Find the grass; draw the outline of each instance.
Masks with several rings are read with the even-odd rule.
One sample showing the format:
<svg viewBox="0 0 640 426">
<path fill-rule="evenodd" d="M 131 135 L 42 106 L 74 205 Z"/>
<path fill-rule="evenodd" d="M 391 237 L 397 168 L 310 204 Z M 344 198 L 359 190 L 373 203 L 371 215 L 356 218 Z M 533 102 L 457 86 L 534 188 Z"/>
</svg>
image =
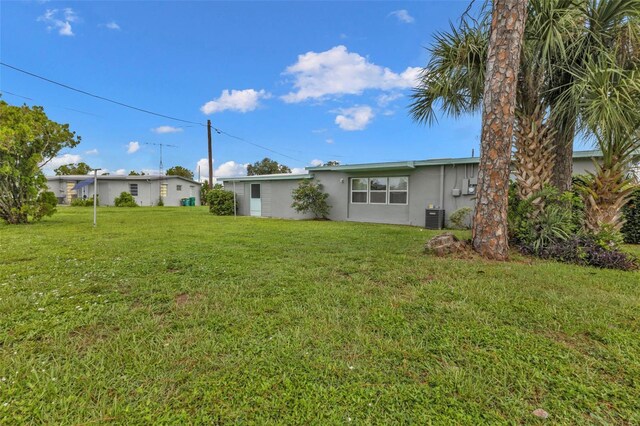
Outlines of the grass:
<svg viewBox="0 0 640 426">
<path fill-rule="evenodd" d="M 511 263 L 435 258 L 422 254 L 423 243 L 435 233 L 417 228 L 368 224 L 212 217 L 204 208 L 99 208 L 98 228 L 92 229 L 90 208 L 63 208 L 52 218 L 31 226 L 0 226 L 0 424 L 99 424 L 200 423 L 365 424 L 478 424 L 483 423 L 542 424 L 531 412 L 542 407 L 553 424 L 640 424 L 640 275 L 533 260 L 515 255 Z"/>
</svg>

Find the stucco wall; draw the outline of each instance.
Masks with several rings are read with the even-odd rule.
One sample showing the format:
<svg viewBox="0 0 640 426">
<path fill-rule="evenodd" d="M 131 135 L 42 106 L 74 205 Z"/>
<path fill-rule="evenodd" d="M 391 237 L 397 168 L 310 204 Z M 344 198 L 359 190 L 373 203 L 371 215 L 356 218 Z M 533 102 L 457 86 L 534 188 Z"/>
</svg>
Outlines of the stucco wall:
<svg viewBox="0 0 640 426">
<path fill-rule="evenodd" d="M 180 206 L 180 198 L 188 198 L 192 196 L 196 198 L 196 205 L 200 205 L 200 186 L 196 183 L 173 177 L 168 177 L 161 181 L 157 180 L 137 179 L 133 180 L 105 179 L 98 178 L 98 195 L 100 200 L 100 204 L 104 206 L 110 206 L 114 204 L 114 199 L 123 192 L 130 192 L 130 183 L 138 184 L 138 195 L 133 197 L 140 206 L 150 206 L 157 205 L 160 195 L 160 183 L 167 183 L 167 196 L 163 198 L 165 206 Z M 53 191 L 57 197 L 63 197 L 66 192 L 66 186 L 67 182 L 74 182 L 76 183 L 89 178 L 89 176 L 70 179 L 64 178 L 62 179 L 56 178 L 48 180 L 47 184 L 50 191 Z M 93 197 L 93 184 L 88 186 L 77 191 L 79 198 L 86 194 L 88 198 Z M 181 185 L 181 191 L 177 191 L 177 185 Z"/>
<path fill-rule="evenodd" d="M 425 210 L 430 206 L 445 209 L 445 221 L 448 226 L 450 214 L 463 207 L 475 208 L 475 195 L 467 195 L 453 196 L 453 189 L 459 189 L 462 193 L 464 178 L 477 178 L 478 164 L 456 164 L 458 165 L 428 166 L 395 170 L 358 172 L 350 172 L 323 170 L 312 172 L 313 178 L 322 184 L 325 192 L 329 194 L 328 202 L 331 207 L 329 219 L 339 221 L 349 221 L 383 223 L 424 226 L 425 220 Z M 350 202 L 349 178 L 366 177 L 391 177 L 393 176 L 407 176 L 409 180 L 408 205 L 386 204 L 355 204 Z M 262 185 L 262 216 L 298 219 L 310 217 L 298 214 L 291 207 L 291 192 L 298 184 L 298 180 L 252 181 Z M 236 182 L 236 192 L 239 205 L 238 214 L 249 215 L 250 181 Z M 594 170 L 593 162 L 588 158 L 574 159 L 574 174 L 580 174 Z M 233 190 L 233 182 L 226 181 L 224 189 Z"/>
</svg>

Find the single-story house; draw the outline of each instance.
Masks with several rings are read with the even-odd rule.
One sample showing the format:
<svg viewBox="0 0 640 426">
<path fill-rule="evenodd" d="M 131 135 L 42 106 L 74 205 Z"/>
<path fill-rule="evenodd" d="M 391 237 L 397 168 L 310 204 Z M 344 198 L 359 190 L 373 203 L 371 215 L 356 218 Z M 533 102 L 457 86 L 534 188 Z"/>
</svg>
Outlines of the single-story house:
<svg viewBox="0 0 640 426">
<path fill-rule="evenodd" d="M 463 207 L 474 208 L 475 204 L 479 157 L 472 157 L 379 163 L 308 167 L 309 174 L 282 174 L 221 178 L 225 189 L 233 191 L 236 195 L 237 213 L 241 215 L 297 219 L 303 219 L 312 217 L 298 213 L 292 208 L 292 192 L 302 179 L 312 179 L 322 184 L 324 192 L 329 193 L 328 202 L 331 207 L 329 219 L 339 221 L 352 221 L 425 226 L 426 218 L 435 212 L 426 212 L 427 208 L 434 211 L 446 221 L 452 213 Z M 576 175 L 595 170 L 593 161 L 602 155 L 597 151 L 576 151 L 574 155 L 573 171 Z"/>
<path fill-rule="evenodd" d="M 200 195 L 201 183 L 179 176 L 153 176 L 149 175 L 137 176 L 98 176 L 97 180 L 98 194 L 100 204 L 106 206 L 113 205 L 115 199 L 123 192 L 129 192 L 140 206 L 152 206 L 157 205 L 161 195 L 165 206 L 179 206 L 181 199 L 195 197 L 195 204 L 200 206 Z M 68 175 L 64 176 L 47 176 L 48 189 L 56 194 L 59 204 L 70 204 L 74 198 L 92 198 L 94 192 L 93 175 Z"/>
</svg>

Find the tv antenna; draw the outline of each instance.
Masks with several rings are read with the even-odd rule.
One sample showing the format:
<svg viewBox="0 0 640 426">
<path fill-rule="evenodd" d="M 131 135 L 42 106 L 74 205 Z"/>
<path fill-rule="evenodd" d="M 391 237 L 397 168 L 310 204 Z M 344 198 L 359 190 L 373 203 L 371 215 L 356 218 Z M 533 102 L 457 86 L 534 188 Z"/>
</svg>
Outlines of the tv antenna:
<svg viewBox="0 0 640 426">
<path fill-rule="evenodd" d="M 162 176 L 164 171 L 163 162 L 163 147 L 176 147 L 177 149 L 177 146 L 168 144 L 158 143 L 143 143 L 146 145 L 152 145 L 159 146 L 160 148 L 160 152 L 159 171 L 159 175 Z"/>
</svg>

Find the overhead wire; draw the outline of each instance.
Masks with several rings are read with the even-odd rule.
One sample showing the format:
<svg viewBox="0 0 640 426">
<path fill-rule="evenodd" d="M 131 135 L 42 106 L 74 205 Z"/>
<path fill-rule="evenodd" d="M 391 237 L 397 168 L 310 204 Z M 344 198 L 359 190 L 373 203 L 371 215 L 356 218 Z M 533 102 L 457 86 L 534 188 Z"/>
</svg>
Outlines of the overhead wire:
<svg viewBox="0 0 640 426">
<path fill-rule="evenodd" d="M 0 61 L 0 65 L 7 67 L 16 71 L 47 82 L 91 97 L 115 104 L 127 108 L 148 114 L 180 122 L 206 127 L 206 124 L 167 115 L 131 105 L 86 91 L 48 78 L 17 67 Z M 296 161 L 304 162 L 304 160 L 299 159 L 270 148 L 229 133 L 219 128 L 211 126 L 219 134 L 223 134 L 229 137 L 273 153 L 290 159 Z M 22 96 L 3 90 L 5 92 L 9 94 L 31 100 L 33 99 Z M 184 127 L 196 127 L 194 126 L 181 126 Z M 77 110 L 73 110 L 79 112 L 84 112 Z"/>
<path fill-rule="evenodd" d="M 76 88 L 50 79 L 36 74 L 2 62 L 0 62 L 1 65 L 22 73 L 65 88 L 82 94 L 102 100 L 128 108 L 134 110 L 156 116 L 176 121 L 204 126 L 206 126 L 205 124 L 170 116 L 164 114 L 158 113 L 142 108 L 137 107 L 118 101 Z"/>
</svg>

